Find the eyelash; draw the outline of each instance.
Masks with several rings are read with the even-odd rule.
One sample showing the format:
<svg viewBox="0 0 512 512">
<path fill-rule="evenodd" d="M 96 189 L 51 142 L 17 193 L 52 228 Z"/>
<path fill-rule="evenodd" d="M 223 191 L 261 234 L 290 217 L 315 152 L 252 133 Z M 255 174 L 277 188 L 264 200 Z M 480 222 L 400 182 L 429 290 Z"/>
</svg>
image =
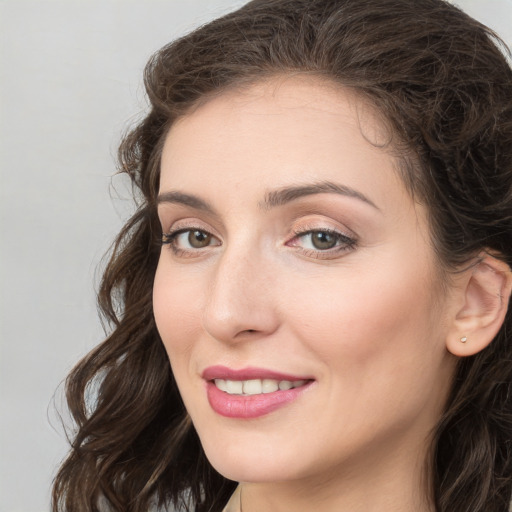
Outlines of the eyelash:
<svg viewBox="0 0 512 512">
<path fill-rule="evenodd" d="M 347 252 L 354 249 L 357 245 L 357 241 L 356 239 L 336 230 L 328 228 L 309 228 L 311 229 L 299 230 L 294 231 L 295 237 L 286 244 L 295 247 L 291 242 L 315 233 L 320 233 L 334 236 L 336 245 L 332 248 L 323 250 L 319 249 L 308 249 L 302 248 L 302 252 L 305 256 L 320 259 L 332 259 L 341 253 Z"/>
<path fill-rule="evenodd" d="M 176 256 L 181 257 L 194 257 L 196 252 L 201 249 L 182 249 L 177 246 L 176 243 L 177 238 L 181 235 L 187 233 L 195 232 L 196 231 L 211 236 L 212 238 L 216 238 L 215 236 L 203 228 L 195 226 L 192 226 L 184 228 L 179 228 L 171 231 L 167 233 L 163 233 L 161 243 L 163 245 L 168 245 Z"/>
<path fill-rule="evenodd" d="M 286 246 L 301 248 L 291 242 L 315 233 L 320 233 L 329 235 L 334 237 L 336 245 L 333 247 L 325 250 L 319 249 L 308 249 L 302 248 L 301 252 L 306 256 L 318 259 L 333 259 L 338 254 L 352 250 L 357 246 L 357 240 L 345 234 L 333 229 L 325 228 L 313 228 L 304 230 L 294 230 L 294 237 L 286 243 Z M 195 257 L 202 248 L 190 249 L 182 249 L 177 246 L 176 241 L 180 235 L 196 231 L 216 239 L 216 237 L 204 228 L 191 226 L 185 228 L 181 228 L 162 234 L 161 245 L 169 245 L 174 254 L 178 257 Z M 204 248 L 212 246 L 208 244 Z M 220 243 L 213 246 L 223 245 Z"/>
</svg>

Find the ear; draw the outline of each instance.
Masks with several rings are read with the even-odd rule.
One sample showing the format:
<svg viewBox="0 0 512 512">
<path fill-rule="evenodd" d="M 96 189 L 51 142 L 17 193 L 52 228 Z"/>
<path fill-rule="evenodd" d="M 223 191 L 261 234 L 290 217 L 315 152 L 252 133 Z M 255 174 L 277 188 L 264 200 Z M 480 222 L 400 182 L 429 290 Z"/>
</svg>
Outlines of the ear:
<svg viewBox="0 0 512 512">
<path fill-rule="evenodd" d="M 446 340 L 447 348 L 452 354 L 461 357 L 473 355 L 479 352 L 489 345 L 496 336 L 504 321 L 507 312 L 509 299 L 512 287 L 512 273 L 507 264 L 485 253 L 476 265 L 465 271 L 461 277 L 460 300 L 457 306 L 457 310 Z"/>
</svg>

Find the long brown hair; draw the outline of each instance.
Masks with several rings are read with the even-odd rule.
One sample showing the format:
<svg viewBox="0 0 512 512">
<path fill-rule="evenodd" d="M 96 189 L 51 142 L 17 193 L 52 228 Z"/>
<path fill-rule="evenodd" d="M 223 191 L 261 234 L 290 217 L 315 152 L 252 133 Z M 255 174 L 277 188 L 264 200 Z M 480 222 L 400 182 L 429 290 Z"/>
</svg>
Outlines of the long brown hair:
<svg viewBox="0 0 512 512">
<path fill-rule="evenodd" d="M 99 291 L 99 308 L 112 327 L 109 337 L 78 364 L 67 379 L 67 400 L 77 428 L 69 454 L 56 477 L 53 490 L 53 510 L 81 512 L 103 510 L 143 512 L 154 506 L 174 505 L 177 509 L 220 512 L 236 484 L 216 473 L 207 460 L 181 400 L 152 314 L 152 285 L 160 249 L 161 232 L 156 221 L 155 200 L 158 189 L 160 156 L 163 140 L 171 124 L 208 96 L 272 75 L 302 72 L 317 75 L 354 89 L 382 113 L 395 134 L 391 143 L 403 157 L 402 175 L 410 190 L 429 207 L 433 243 L 443 270 L 448 271 L 487 248 L 512 266 L 512 73 L 495 34 L 444 0 L 254 0 L 239 10 L 206 25 L 161 49 L 150 59 L 145 71 L 145 85 L 151 105 L 147 117 L 126 136 L 119 150 L 120 169 L 131 178 L 140 206 L 116 239 Z M 447 409 L 433 435 L 432 494 L 438 512 L 508 512 L 512 486 L 512 341 L 510 337 L 512 317 L 510 311 L 495 341 L 478 355 L 460 360 Z"/>
</svg>

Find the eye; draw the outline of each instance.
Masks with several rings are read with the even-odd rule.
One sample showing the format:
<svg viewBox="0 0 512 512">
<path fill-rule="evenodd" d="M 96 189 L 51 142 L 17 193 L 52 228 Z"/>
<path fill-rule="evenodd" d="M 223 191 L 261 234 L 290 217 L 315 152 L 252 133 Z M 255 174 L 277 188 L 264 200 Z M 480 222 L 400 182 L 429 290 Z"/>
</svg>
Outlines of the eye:
<svg viewBox="0 0 512 512">
<path fill-rule="evenodd" d="M 340 253 L 353 249 L 357 243 L 355 239 L 335 230 L 329 229 L 315 229 L 295 233 L 295 237 L 286 244 L 300 249 L 305 255 L 320 258 L 327 258 L 334 257 Z"/>
<path fill-rule="evenodd" d="M 181 235 L 175 238 L 178 242 L 182 237 L 186 239 L 186 243 L 187 243 L 192 247 L 197 249 L 205 247 L 210 245 L 212 238 L 211 234 L 203 231 L 197 230 L 189 230 L 187 236 L 187 232 L 181 234 Z"/>
<path fill-rule="evenodd" d="M 167 245 L 168 244 L 175 253 L 180 254 L 197 251 L 212 246 L 218 246 L 222 244 L 217 238 L 210 233 L 202 229 L 196 228 L 184 228 L 168 233 L 162 234 L 162 244 Z"/>
<path fill-rule="evenodd" d="M 311 246 L 310 248 L 321 250 L 326 250 L 334 248 L 338 243 L 340 237 L 336 234 L 331 232 L 323 231 L 315 231 L 302 236 L 302 237 L 306 243 Z"/>
</svg>

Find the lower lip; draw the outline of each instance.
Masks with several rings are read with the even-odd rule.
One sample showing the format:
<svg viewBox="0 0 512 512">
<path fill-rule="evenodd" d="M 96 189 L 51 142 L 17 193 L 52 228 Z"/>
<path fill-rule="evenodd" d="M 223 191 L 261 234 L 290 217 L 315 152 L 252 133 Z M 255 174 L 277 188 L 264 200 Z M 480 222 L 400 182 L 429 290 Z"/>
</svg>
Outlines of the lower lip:
<svg viewBox="0 0 512 512">
<path fill-rule="evenodd" d="M 253 395 L 232 395 L 218 389 L 213 382 L 207 381 L 207 395 L 210 405 L 215 412 L 222 416 L 231 418 L 250 419 L 260 417 L 270 413 L 296 400 L 312 383 L 311 381 L 302 386 L 288 390 L 281 390 L 269 393 Z"/>
</svg>

